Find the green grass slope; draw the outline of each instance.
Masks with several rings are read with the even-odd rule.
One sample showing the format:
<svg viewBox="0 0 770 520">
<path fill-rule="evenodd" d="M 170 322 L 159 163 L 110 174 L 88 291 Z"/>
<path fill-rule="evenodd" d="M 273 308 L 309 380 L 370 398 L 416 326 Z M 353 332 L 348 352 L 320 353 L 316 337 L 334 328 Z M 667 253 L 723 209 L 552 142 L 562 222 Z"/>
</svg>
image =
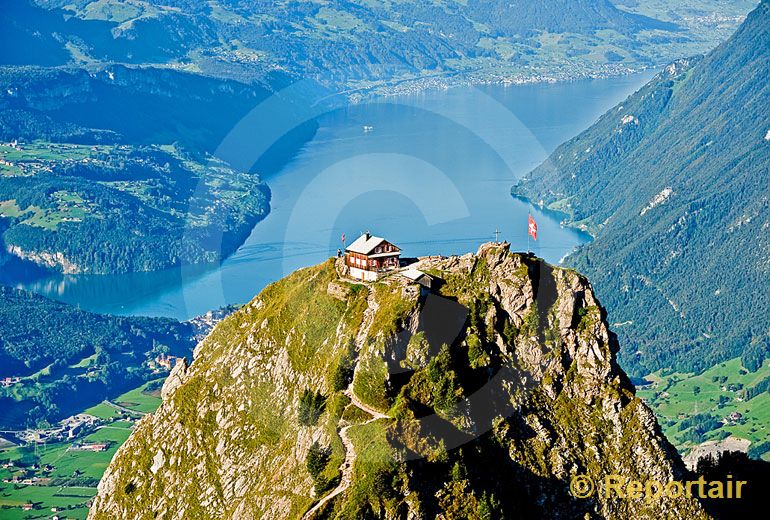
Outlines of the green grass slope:
<svg viewBox="0 0 770 520">
<path fill-rule="evenodd" d="M 732 436 L 750 441 L 749 453 L 753 458 L 770 457 L 770 393 L 767 388 L 770 383 L 770 361 L 766 361 L 755 373 L 742 368 L 739 357 L 714 366 L 699 374 L 673 372 L 669 370 L 658 371 L 647 377 L 653 383 L 639 390 L 639 394 L 656 413 L 667 437 L 683 452 L 705 441 L 722 439 Z"/>
</svg>

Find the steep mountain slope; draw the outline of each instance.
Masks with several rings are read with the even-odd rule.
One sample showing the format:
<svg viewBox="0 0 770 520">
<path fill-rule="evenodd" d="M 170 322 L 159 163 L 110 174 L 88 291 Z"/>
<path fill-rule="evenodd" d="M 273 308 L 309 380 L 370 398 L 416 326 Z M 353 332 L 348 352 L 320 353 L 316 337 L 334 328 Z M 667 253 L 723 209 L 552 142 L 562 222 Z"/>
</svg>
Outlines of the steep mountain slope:
<svg viewBox="0 0 770 520">
<path fill-rule="evenodd" d="M 563 79 L 616 72 L 673 59 L 673 48 L 689 53 L 703 52 L 724 39 L 724 26 L 734 27 L 748 9 L 746 1 L 713 4 L 713 13 L 719 24 L 699 19 L 690 3 L 668 2 L 668 9 L 658 9 L 670 17 L 668 22 L 620 9 L 607 0 L 546 0 L 539 2 L 499 0 L 407 0 L 375 2 L 359 0 L 308 1 L 223 0 L 197 1 L 161 0 L 138 2 L 130 0 L 0 0 L 0 25 L 9 29 L 0 39 L 8 44 L 0 62 L 11 64 L 152 64 L 253 81 L 278 67 L 332 85 L 362 88 L 414 79 L 469 73 L 484 79 L 558 77 Z"/>
<path fill-rule="evenodd" d="M 770 236 L 770 184 L 767 179 L 770 157 L 770 3 L 764 0 L 730 40 L 702 59 L 676 61 L 628 100 L 611 110 L 590 129 L 557 149 L 547 162 L 514 187 L 513 193 L 567 213 L 569 222 L 589 230 L 597 238 L 566 261 L 591 276 L 608 310 L 626 348 L 620 355 L 627 369 L 639 374 L 669 366 L 684 370 L 701 370 L 718 362 L 743 354 L 745 367 L 756 368 L 770 353 Z"/>
<path fill-rule="evenodd" d="M 152 416 L 145 417 L 112 462 L 101 484 L 89 518 L 435 518 L 617 518 L 659 518 L 662 511 L 674 518 L 706 518 L 698 503 L 689 498 L 633 501 L 573 498 L 569 492 L 570 477 L 583 472 L 598 480 L 609 474 L 663 481 L 681 477 L 681 463 L 615 361 L 616 344 L 588 282 L 575 272 L 553 268 L 533 258 L 510 253 L 506 245 L 486 244 L 473 256 L 422 259 L 416 266 L 435 276 L 433 294 L 397 274 L 366 287 L 340 277 L 342 263 L 332 261 L 299 271 L 265 289 L 256 299 L 218 326 L 196 349 L 192 365 L 179 364 L 163 387 L 164 405 Z"/>
</svg>

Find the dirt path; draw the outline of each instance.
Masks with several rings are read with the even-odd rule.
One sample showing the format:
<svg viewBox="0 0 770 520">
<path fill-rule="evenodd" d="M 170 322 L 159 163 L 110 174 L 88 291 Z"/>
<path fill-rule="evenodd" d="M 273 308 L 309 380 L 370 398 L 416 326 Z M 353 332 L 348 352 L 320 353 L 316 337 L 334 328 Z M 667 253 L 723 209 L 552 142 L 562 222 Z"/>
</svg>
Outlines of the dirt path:
<svg viewBox="0 0 770 520">
<path fill-rule="evenodd" d="M 389 416 L 378 411 L 361 402 L 353 392 L 351 388 L 345 391 L 345 395 L 351 399 L 351 403 L 360 409 L 372 415 L 373 419 L 366 422 L 368 423 L 378 419 L 390 419 Z"/>
<path fill-rule="evenodd" d="M 354 342 L 359 353 L 363 348 L 366 342 L 367 337 L 374 320 L 374 317 L 379 307 L 379 305 L 374 294 L 374 292 L 370 287 L 367 299 L 367 307 L 364 312 L 361 325 L 358 331 Z"/>
<path fill-rule="evenodd" d="M 345 450 L 345 458 L 340 467 L 342 475 L 340 482 L 333 490 L 326 495 L 314 506 L 303 515 L 303 520 L 310 520 L 328 502 L 348 489 L 352 481 L 353 465 L 356 457 L 355 448 L 348 434 L 349 429 L 354 425 L 346 425 L 339 429 L 338 433 Z M 364 312 L 362 322 L 355 339 L 356 348 L 360 351 L 363 347 L 379 306 L 374 295 L 374 291 L 370 290 L 367 299 L 367 308 Z M 353 392 L 352 384 L 345 392 L 352 404 L 372 416 L 368 421 L 357 425 L 365 425 L 381 419 L 389 419 L 388 416 L 362 403 Z"/>
<path fill-rule="evenodd" d="M 305 513 L 302 520 L 310 520 L 321 507 L 335 497 L 342 493 L 349 488 L 352 481 L 353 464 L 356 456 L 354 446 L 348 434 L 348 429 L 355 425 L 348 425 L 341 428 L 338 433 L 345 449 L 345 459 L 340 467 L 342 477 L 338 486 L 328 494 L 321 499 L 315 506 Z M 387 415 L 381 413 L 369 407 L 363 403 L 356 397 L 351 388 L 344 393 L 351 399 L 351 403 L 360 409 L 370 414 L 372 418 L 358 425 L 365 425 L 381 419 L 390 419 Z"/>
</svg>

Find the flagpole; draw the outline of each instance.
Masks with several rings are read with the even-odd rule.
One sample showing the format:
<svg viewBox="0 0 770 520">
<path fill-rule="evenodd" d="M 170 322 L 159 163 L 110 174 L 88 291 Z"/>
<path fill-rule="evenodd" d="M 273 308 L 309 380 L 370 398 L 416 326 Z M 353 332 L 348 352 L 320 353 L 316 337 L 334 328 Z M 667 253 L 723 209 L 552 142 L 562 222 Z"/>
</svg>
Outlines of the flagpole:
<svg viewBox="0 0 770 520">
<path fill-rule="evenodd" d="M 528 218 L 527 241 L 527 253 L 529 256 L 530 252 L 530 242 L 529 223 L 529 219 L 531 216 L 530 212 L 529 214 L 528 212 Z"/>
</svg>

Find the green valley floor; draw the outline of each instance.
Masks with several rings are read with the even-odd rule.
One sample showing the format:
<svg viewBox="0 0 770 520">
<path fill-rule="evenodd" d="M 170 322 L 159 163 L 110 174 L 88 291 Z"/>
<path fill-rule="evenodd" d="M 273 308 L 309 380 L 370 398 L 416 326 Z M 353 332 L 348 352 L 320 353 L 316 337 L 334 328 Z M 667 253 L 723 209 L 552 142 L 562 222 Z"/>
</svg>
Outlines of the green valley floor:
<svg viewBox="0 0 770 520">
<path fill-rule="evenodd" d="M 135 423 L 143 414 L 154 411 L 160 405 L 159 386 L 163 379 L 149 382 L 110 401 L 101 403 L 82 412 L 98 418 L 98 425 L 86 434 L 63 442 L 33 445 L 0 447 L 0 516 L 5 520 L 49 518 L 56 514 L 61 518 L 85 519 L 88 512 L 88 503 L 96 493 L 96 486 L 117 449 L 126 441 Z"/>
</svg>

